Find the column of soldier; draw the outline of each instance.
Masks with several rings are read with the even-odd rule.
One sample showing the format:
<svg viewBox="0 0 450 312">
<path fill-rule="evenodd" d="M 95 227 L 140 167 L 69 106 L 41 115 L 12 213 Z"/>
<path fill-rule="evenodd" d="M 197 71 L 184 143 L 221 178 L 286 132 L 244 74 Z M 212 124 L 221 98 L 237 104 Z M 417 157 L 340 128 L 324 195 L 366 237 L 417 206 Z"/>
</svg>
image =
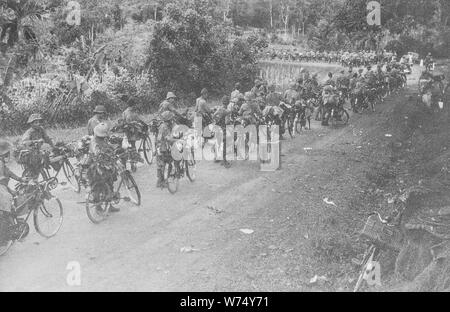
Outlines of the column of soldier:
<svg viewBox="0 0 450 312">
<path fill-rule="evenodd" d="M 355 67 L 372 65 L 376 65 L 377 63 L 389 61 L 398 56 L 394 53 L 383 51 L 384 52 L 364 51 L 355 52 L 343 51 L 305 51 L 303 52 L 295 48 L 293 49 L 283 49 L 279 50 L 273 49 L 261 52 L 259 58 L 263 60 L 276 60 L 296 62 L 315 62 L 336 63 L 348 67 L 350 66 Z"/>
<path fill-rule="evenodd" d="M 230 124 L 247 126 L 251 124 L 262 125 L 274 124 L 279 126 L 282 138 L 287 131 L 291 137 L 300 122 L 300 130 L 304 128 L 310 130 L 312 117 L 322 121 L 323 126 L 328 126 L 329 112 L 333 107 L 350 103 L 354 112 L 361 112 L 369 103 L 373 99 L 382 101 L 384 96 L 403 87 L 406 82 L 401 63 L 394 62 L 379 64 L 374 69 L 370 65 L 363 69 L 354 69 L 350 67 L 347 71 L 343 70 L 335 77 L 331 72 L 324 83 L 318 82 L 318 74 L 311 74 L 305 69 L 301 70 L 301 77 L 294 78 L 288 89 L 281 94 L 278 87 L 263 80 L 256 80 L 250 91 L 244 92 L 241 84 L 237 82 L 230 96 L 224 96 L 219 107 L 211 108 L 208 90 L 203 89 L 194 109 L 194 115 L 202 118 L 204 125 L 215 124 L 224 128 Z M 163 188 L 167 186 L 163 172 L 173 160 L 170 151 L 171 146 L 177 139 L 172 136 L 172 130 L 177 123 L 192 127 L 192 116 L 188 116 L 187 111 L 180 113 L 176 106 L 177 96 L 172 92 L 168 92 L 166 99 L 161 103 L 156 117 L 149 126 L 142 120 L 136 109 L 136 100 L 130 98 L 118 124 L 114 127 L 108 119 L 105 107 L 99 105 L 94 109 L 93 114 L 87 125 L 87 136 L 81 139 L 71 156 L 77 156 L 77 175 L 81 175 L 81 171 L 93 168 L 93 163 L 99 159 L 94 156 L 115 154 L 123 146 L 115 146 L 111 142 L 111 131 L 124 131 L 130 147 L 137 154 L 136 158 L 125 159 L 134 165 L 140 158 L 139 153 L 136 149 L 136 141 L 152 132 L 156 140 L 152 155 L 157 157 L 157 187 Z M 41 149 L 44 143 L 50 145 L 53 150 L 65 148 L 70 149 L 68 144 L 59 143 L 55 144 L 44 128 L 44 118 L 38 114 L 32 114 L 28 120 L 29 128 L 24 134 L 16 150 L 8 141 L 0 140 L 0 210 L 10 211 L 13 193 L 8 187 L 11 178 L 23 184 L 41 177 L 42 167 L 49 164 L 42 160 L 44 154 Z M 21 177 L 15 174 L 6 166 L 12 152 L 24 169 Z M 114 183 L 115 175 L 106 173 L 105 183 Z M 222 164 L 226 169 L 230 167 L 224 148 Z M 87 181 L 91 184 L 95 181 Z M 113 208 L 113 212 L 119 209 Z"/>
</svg>

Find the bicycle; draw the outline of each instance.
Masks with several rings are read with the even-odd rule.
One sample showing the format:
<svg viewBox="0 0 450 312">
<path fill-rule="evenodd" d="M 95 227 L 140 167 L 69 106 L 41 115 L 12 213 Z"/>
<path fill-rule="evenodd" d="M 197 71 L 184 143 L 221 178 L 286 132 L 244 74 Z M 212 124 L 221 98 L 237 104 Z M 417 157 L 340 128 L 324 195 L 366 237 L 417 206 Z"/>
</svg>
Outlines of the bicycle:
<svg viewBox="0 0 450 312">
<path fill-rule="evenodd" d="M 141 194 L 136 182 L 131 174 L 123 165 L 121 161 L 121 155 L 113 155 L 99 154 L 93 158 L 94 165 L 90 167 L 88 175 L 91 182 L 91 188 L 86 197 L 86 203 L 85 201 L 87 215 L 91 222 L 98 224 L 104 221 L 109 215 L 112 204 L 117 204 L 122 200 L 130 202 L 139 207 L 141 203 Z M 108 175 L 119 176 L 119 182 L 115 192 L 113 183 L 109 183 Z M 124 186 L 128 196 L 121 198 L 120 192 Z"/>
<path fill-rule="evenodd" d="M 347 125 L 349 122 L 350 116 L 346 109 L 344 107 L 343 109 L 343 104 L 341 104 L 336 106 L 331 109 L 330 118 L 330 122 L 333 127 L 339 124 Z"/>
<path fill-rule="evenodd" d="M 149 135 L 149 126 L 142 122 L 135 121 L 130 123 L 124 123 L 120 124 L 112 129 L 112 132 L 120 132 L 125 133 L 127 137 L 136 136 L 137 140 L 135 142 L 140 141 L 137 151 L 149 166 L 153 163 L 154 157 L 153 146 L 152 141 Z"/>
<path fill-rule="evenodd" d="M 164 183 L 163 188 L 167 187 L 168 191 L 172 194 L 174 194 L 178 191 L 180 178 L 187 177 L 191 183 L 195 182 L 196 178 L 196 162 L 194 156 L 194 151 L 193 147 L 188 145 L 186 140 L 178 140 L 172 148 L 176 148 L 180 156 L 179 160 L 172 159 L 172 163 L 171 161 L 164 171 Z"/>
<path fill-rule="evenodd" d="M 76 157 L 75 156 L 74 150 L 67 144 L 60 142 L 55 145 L 55 147 L 49 157 L 48 165 L 43 167 L 41 171 L 41 175 L 43 176 L 44 180 L 46 180 L 52 177 L 50 173 L 50 167 L 55 171 L 54 177 L 58 182 L 58 177 L 61 171 L 63 172 L 66 179 L 76 193 L 80 193 L 80 186 L 73 166 L 70 161 L 70 158 Z M 61 185 L 65 185 L 65 183 L 60 183 Z"/>
<path fill-rule="evenodd" d="M 43 140 L 37 140 L 29 143 L 27 147 L 23 146 L 17 148 L 14 152 L 14 156 L 18 164 L 21 165 L 23 171 L 22 174 L 22 178 L 37 179 L 41 176 L 44 181 L 49 179 L 49 176 L 44 168 L 49 168 L 49 163 L 50 153 L 46 151 L 42 151 L 41 148 L 43 144 Z"/>
<path fill-rule="evenodd" d="M 33 217 L 34 226 L 38 234 L 45 238 L 53 238 L 59 231 L 63 222 L 63 207 L 61 201 L 50 193 L 58 186 L 56 178 L 52 178 L 46 181 L 40 182 L 33 181 L 25 183 L 19 183 L 16 187 L 16 193 L 13 198 L 13 207 L 11 212 L 0 211 L 0 256 L 4 255 L 16 241 L 22 241 L 29 233 L 30 227 L 28 221 L 32 213 Z"/>
<path fill-rule="evenodd" d="M 118 136 L 114 135 L 116 136 L 111 136 L 109 139 L 109 143 L 116 147 L 116 151 L 120 152 L 121 154 L 121 160 L 126 169 L 129 162 L 130 166 L 130 169 L 133 173 L 137 171 L 137 163 L 143 163 L 144 161 L 140 154 L 137 152 L 135 148 L 129 145 L 128 146 L 124 146 L 123 141 L 124 141 L 124 137 Z"/>
<path fill-rule="evenodd" d="M 390 218 L 384 220 L 378 212 L 374 212 L 369 215 L 361 235 L 369 240 L 370 244 L 364 253 L 362 261 L 354 260 L 354 262 L 360 266 L 360 272 L 353 291 L 357 292 L 361 289 L 363 280 L 374 270 L 373 264 L 379 261 L 383 251 L 388 250 L 398 251 L 400 250 L 403 237 L 399 228 L 400 223 L 401 221 L 402 211 L 400 211 L 391 223 Z"/>
</svg>

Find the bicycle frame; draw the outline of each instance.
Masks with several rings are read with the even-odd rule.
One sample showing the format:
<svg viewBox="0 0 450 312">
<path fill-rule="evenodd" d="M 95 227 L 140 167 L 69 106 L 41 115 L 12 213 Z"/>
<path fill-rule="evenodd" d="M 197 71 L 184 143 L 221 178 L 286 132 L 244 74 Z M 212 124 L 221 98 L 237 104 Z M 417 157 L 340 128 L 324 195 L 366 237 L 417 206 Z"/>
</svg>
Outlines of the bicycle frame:
<svg viewBox="0 0 450 312">
<path fill-rule="evenodd" d="M 50 217 L 51 215 L 46 209 L 44 205 L 42 205 L 44 201 L 41 195 L 47 192 L 50 192 L 46 189 L 50 184 L 50 180 L 44 182 L 39 183 L 38 187 L 34 190 L 22 204 L 18 206 L 15 206 L 15 200 L 18 197 L 14 197 L 13 202 L 13 212 L 11 213 L 14 220 L 18 221 L 19 217 L 17 212 L 26 207 L 30 202 L 34 202 L 33 206 L 28 212 L 24 222 L 27 223 L 32 213 L 36 212 L 39 207 L 42 212 L 46 217 Z M 45 188 L 43 187 L 45 183 Z M 52 182 L 55 183 L 56 181 Z"/>
</svg>

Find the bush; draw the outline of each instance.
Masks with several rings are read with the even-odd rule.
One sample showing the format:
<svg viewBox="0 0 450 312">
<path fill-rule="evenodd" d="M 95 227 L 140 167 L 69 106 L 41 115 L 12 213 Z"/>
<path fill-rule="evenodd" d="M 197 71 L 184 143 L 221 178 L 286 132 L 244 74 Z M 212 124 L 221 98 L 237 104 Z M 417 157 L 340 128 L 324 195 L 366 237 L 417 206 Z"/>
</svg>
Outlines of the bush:
<svg viewBox="0 0 450 312">
<path fill-rule="evenodd" d="M 229 89 L 234 82 L 239 81 L 246 83 L 254 80 L 256 73 L 255 66 L 256 62 L 255 53 L 256 49 L 248 42 L 239 39 L 233 43 L 229 42 L 226 28 L 215 25 L 209 16 L 203 15 L 192 9 L 182 10 L 173 5 L 168 5 L 166 9 L 167 13 L 163 20 L 156 24 L 154 36 L 150 43 L 147 61 L 147 67 L 151 69 L 151 79 L 155 82 L 157 94 L 162 98 L 168 90 L 188 95 L 192 92 L 199 94 L 200 90 L 205 87 L 217 94 Z"/>
<path fill-rule="evenodd" d="M 77 126 L 84 123 L 91 117 L 93 108 L 97 105 L 104 105 L 110 114 L 120 113 L 126 105 L 120 98 L 124 95 L 137 97 L 139 107 L 142 112 L 150 112 L 157 103 L 152 86 L 145 75 L 138 76 L 131 74 L 125 69 L 121 67 L 109 68 L 108 66 L 101 76 L 95 72 L 88 84 L 83 82 L 83 77 L 74 74 L 74 80 L 68 83 L 64 80 L 56 79 L 52 76 L 35 76 L 16 81 L 2 97 L 0 105 L 0 132 L 9 134 L 20 133 L 26 129 L 28 116 L 33 113 L 41 113 L 47 122 L 53 126 Z M 74 96 L 67 97 L 68 93 Z M 61 97 L 66 100 L 60 101 Z"/>
<path fill-rule="evenodd" d="M 405 54 L 405 51 L 408 52 L 407 49 L 403 43 L 399 40 L 392 40 L 387 43 L 385 48 L 387 51 L 396 52 L 397 54 L 397 55 L 401 56 Z"/>
</svg>

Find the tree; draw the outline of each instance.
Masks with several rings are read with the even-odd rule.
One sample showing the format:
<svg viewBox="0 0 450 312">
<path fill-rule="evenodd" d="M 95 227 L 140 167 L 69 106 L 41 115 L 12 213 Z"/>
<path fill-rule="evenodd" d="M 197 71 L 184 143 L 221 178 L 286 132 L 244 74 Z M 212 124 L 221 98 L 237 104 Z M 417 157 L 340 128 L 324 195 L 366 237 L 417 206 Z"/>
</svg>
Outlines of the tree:
<svg viewBox="0 0 450 312">
<path fill-rule="evenodd" d="M 295 2 L 293 14 L 293 19 L 297 24 L 297 29 L 302 29 L 303 37 L 305 34 L 305 26 L 309 17 L 311 13 L 310 8 L 311 4 L 311 0 L 296 0 Z"/>
<path fill-rule="evenodd" d="M 289 19 L 291 14 L 292 4 L 292 0 L 280 0 L 280 16 L 282 21 L 284 25 L 285 35 L 287 35 L 287 31 L 290 19 Z"/>
<path fill-rule="evenodd" d="M 33 28 L 33 21 L 41 19 L 45 9 L 35 0 L 1 0 L 0 5 L 1 14 L 0 15 L 0 26 L 1 30 L 0 35 L 0 41 L 4 42 L 6 38 L 6 42 L 9 47 L 13 47 L 22 38 L 28 42 L 36 41 L 36 35 Z"/>
<path fill-rule="evenodd" d="M 247 42 L 239 43 L 229 43 L 227 29 L 221 25 L 215 25 L 210 16 L 203 14 L 202 8 L 188 5 L 188 9 L 173 5 L 167 5 L 164 18 L 155 25 L 153 37 L 150 43 L 146 65 L 150 72 L 150 76 L 155 84 L 157 92 L 162 95 L 169 90 L 175 91 L 186 95 L 193 92 L 198 94 L 201 89 L 205 87 L 212 91 L 221 92 L 227 89 L 234 82 L 229 78 L 236 79 L 240 76 L 239 80 L 253 79 L 257 73 L 256 69 L 256 59 L 252 48 Z"/>
</svg>

